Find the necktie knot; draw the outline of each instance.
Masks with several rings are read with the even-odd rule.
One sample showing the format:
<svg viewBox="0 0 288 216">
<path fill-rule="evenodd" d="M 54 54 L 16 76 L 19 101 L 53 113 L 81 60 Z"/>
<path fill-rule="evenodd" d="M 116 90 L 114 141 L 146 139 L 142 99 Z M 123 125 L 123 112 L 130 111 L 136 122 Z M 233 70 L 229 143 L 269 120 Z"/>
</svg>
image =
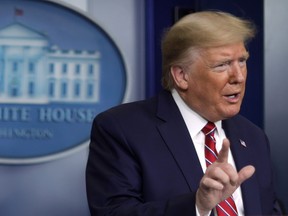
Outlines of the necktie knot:
<svg viewBox="0 0 288 216">
<path fill-rule="evenodd" d="M 202 131 L 205 135 L 205 155 L 206 165 L 207 167 L 217 160 L 218 156 L 218 154 L 216 148 L 216 141 L 214 136 L 214 132 L 216 128 L 214 123 L 210 122 L 209 122 L 203 127 Z"/>
<path fill-rule="evenodd" d="M 209 122 L 202 128 L 202 132 L 206 135 L 205 136 L 209 135 L 209 134 L 214 132 L 216 128 L 214 123 L 213 122 Z"/>
</svg>

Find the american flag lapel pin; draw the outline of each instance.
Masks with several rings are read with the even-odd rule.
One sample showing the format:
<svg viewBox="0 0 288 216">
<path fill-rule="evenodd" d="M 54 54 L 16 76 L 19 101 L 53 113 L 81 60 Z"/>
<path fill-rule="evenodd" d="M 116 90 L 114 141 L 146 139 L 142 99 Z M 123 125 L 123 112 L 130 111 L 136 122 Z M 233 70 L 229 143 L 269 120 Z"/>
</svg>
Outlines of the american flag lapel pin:
<svg viewBox="0 0 288 216">
<path fill-rule="evenodd" d="M 240 143 L 243 147 L 247 147 L 247 146 L 245 142 L 246 141 L 244 141 L 240 139 L 239 138 Z"/>
</svg>

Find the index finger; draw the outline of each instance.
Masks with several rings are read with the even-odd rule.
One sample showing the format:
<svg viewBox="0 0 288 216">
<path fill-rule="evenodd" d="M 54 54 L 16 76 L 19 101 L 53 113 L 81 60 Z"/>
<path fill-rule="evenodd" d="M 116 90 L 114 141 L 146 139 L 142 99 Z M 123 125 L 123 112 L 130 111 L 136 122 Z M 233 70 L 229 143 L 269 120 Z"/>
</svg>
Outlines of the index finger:
<svg viewBox="0 0 288 216">
<path fill-rule="evenodd" d="M 229 140 L 226 137 L 223 141 L 222 147 L 218 155 L 218 157 L 217 162 L 222 163 L 227 163 L 228 161 L 228 155 L 230 144 Z"/>
</svg>

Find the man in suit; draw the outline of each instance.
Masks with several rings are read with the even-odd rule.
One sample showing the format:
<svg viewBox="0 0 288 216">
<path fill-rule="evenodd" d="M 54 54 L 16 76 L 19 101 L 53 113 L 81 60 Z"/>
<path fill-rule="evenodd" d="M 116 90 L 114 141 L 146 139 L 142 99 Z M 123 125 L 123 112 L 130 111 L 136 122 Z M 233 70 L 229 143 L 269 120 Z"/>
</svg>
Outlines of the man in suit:
<svg viewBox="0 0 288 216">
<path fill-rule="evenodd" d="M 254 37 L 255 31 L 253 24 L 227 13 L 207 11 L 190 14 L 184 17 L 167 31 L 162 42 L 163 64 L 163 77 L 162 82 L 164 89 L 158 96 L 145 100 L 117 106 L 98 115 L 93 122 L 89 155 L 86 172 L 87 194 L 90 210 L 93 216 L 103 215 L 136 216 L 141 215 L 154 216 L 163 215 L 167 216 L 218 215 L 230 211 L 229 215 L 281 215 L 274 192 L 268 139 L 262 130 L 238 114 L 244 94 L 247 71 L 246 64 L 249 54 L 246 48 L 247 42 Z M 217 149 L 212 151 L 216 161 L 210 161 L 205 150 L 211 150 L 207 143 L 209 138 Z M 214 126 L 207 133 L 204 129 L 206 124 Z"/>
</svg>

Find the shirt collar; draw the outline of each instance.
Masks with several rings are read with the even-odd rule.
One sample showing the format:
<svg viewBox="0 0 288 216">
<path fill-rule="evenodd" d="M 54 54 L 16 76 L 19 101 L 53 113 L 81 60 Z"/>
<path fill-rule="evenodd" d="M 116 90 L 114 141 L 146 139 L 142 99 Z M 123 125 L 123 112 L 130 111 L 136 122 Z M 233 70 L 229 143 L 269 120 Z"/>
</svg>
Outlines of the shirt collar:
<svg viewBox="0 0 288 216">
<path fill-rule="evenodd" d="M 181 113 L 183 118 L 192 137 L 196 136 L 202 129 L 207 123 L 208 121 L 201 116 L 189 107 L 188 106 L 183 100 L 175 89 L 172 89 L 172 95 Z M 221 131 L 222 125 L 222 120 L 215 122 L 214 123 L 217 129 L 217 131 Z"/>
</svg>

